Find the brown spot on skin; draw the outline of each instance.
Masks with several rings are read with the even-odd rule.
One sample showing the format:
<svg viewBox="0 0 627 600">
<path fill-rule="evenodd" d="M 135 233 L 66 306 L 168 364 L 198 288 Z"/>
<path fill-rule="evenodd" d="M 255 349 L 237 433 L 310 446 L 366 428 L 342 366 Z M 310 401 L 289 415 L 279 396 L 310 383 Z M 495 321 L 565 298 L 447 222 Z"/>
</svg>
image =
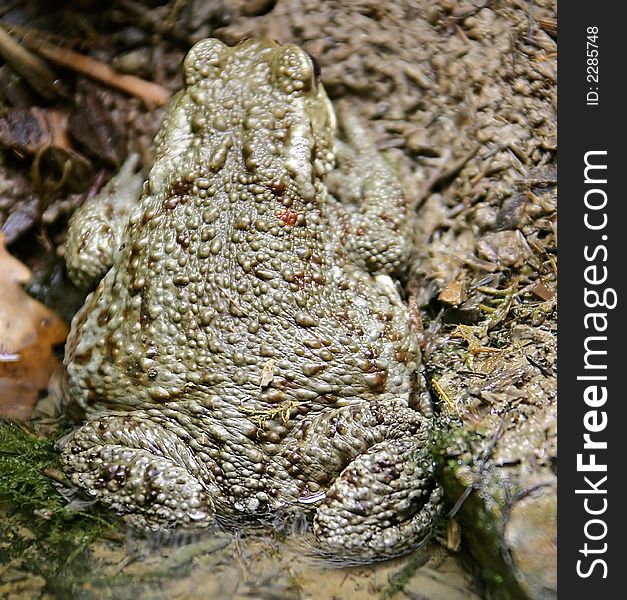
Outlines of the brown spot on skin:
<svg viewBox="0 0 627 600">
<path fill-rule="evenodd" d="M 114 465 L 109 466 L 103 474 L 103 479 L 106 481 L 115 481 L 122 488 L 126 482 L 128 472 L 128 468 L 124 465 Z"/>
<path fill-rule="evenodd" d="M 107 331 L 104 341 L 104 351 L 103 353 L 108 362 L 113 362 L 118 355 L 119 355 L 117 344 L 113 340 L 113 336 L 112 332 Z M 101 365 L 99 371 L 100 375 L 104 375 L 104 371 L 105 369 L 103 365 Z"/>
<path fill-rule="evenodd" d="M 288 208 L 286 208 L 279 211 L 277 211 L 276 215 L 279 220 L 283 225 L 287 225 L 292 226 L 296 224 L 298 217 L 298 213 Z"/>
<path fill-rule="evenodd" d="M 315 481 L 320 484 L 325 484 L 329 483 L 330 479 L 330 475 L 327 473 L 320 473 Z M 331 497 L 327 495 L 327 498 Z"/>
<path fill-rule="evenodd" d="M 384 391 L 386 382 L 387 382 L 388 374 L 386 371 L 379 371 L 369 375 L 366 379 L 369 386 L 373 391 Z"/>
<path fill-rule="evenodd" d="M 180 245 L 184 248 L 188 248 L 190 244 L 191 240 L 191 235 L 182 233 L 177 235 L 176 240 L 179 245 Z"/>
<path fill-rule="evenodd" d="M 105 309 L 99 313 L 97 320 L 98 325 L 102 327 L 106 325 L 109 321 L 111 317 L 109 311 Z"/>
<path fill-rule="evenodd" d="M 132 379 L 138 381 L 142 374 L 142 372 L 137 362 L 133 361 L 126 364 L 126 374 Z"/>
<path fill-rule="evenodd" d="M 85 365 L 89 363 L 91 359 L 93 354 L 93 348 L 89 348 L 83 352 L 79 354 L 75 354 L 73 359 L 73 363 L 81 366 Z"/>
<path fill-rule="evenodd" d="M 190 195 L 191 187 L 191 182 L 180 178 L 172 183 L 170 190 L 171 195 L 182 199 L 185 198 L 184 203 Z"/>
<path fill-rule="evenodd" d="M 396 219 L 392 217 L 388 214 L 384 212 L 379 215 L 379 218 L 384 222 L 388 223 L 389 225 L 389 229 L 393 231 L 397 231 L 399 228 L 398 219 Z"/>
<path fill-rule="evenodd" d="M 176 208 L 181 201 L 181 198 L 177 196 L 174 196 L 169 198 L 163 202 L 163 207 L 169 210 Z"/>
<path fill-rule="evenodd" d="M 364 353 L 365 356 L 368 360 L 372 361 L 378 357 L 378 353 L 376 349 L 372 346 L 368 346 L 365 350 Z M 376 367 L 374 364 L 371 364 L 371 369 L 375 371 Z"/>
<path fill-rule="evenodd" d="M 270 183 L 269 187 L 272 193 L 276 196 L 280 196 L 284 193 L 286 189 L 286 183 L 282 180 L 276 180 Z"/>
<path fill-rule="evenodd" d="M 346 322 L 350 321 L 348 313 L 345 311 L 340 311 L 336 313 L 335 312 L 335 316 L 338 320 L 339 321 Z"/>
<path fill-rule="evenodd" d="M 141 224 L 144 225 L 151 221 L 155 216 L 155 212 L 151 210 L 148 210 L 143 213 L 142 217 Z"/>
</svg>

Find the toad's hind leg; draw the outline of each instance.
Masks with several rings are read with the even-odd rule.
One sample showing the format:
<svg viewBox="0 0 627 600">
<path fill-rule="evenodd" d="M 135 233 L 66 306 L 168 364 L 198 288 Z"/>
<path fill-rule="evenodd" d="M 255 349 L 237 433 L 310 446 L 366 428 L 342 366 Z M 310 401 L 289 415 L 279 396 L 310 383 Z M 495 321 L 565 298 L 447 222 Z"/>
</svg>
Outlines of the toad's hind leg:
<svg viewBox="0 0 627 600">
<path fill-rule="evenodd" d="M 130 416 L 108 416 L 91 420 L 59 443 L 66 472 L 70 475 L 72 482 L 83 489 L 90 495 L 117 511 L 132 525 L 151 530 L 178 527 L 204 527 L 213 523 L 214 507 L 212 499 L 201 479 L 201 470 L 187 446 L 163 424 Z"/>
<path fill-rule="evenodd" d="M 432 476 L 432 461 L 425 450 L 414 439 L 407 437 L 378 443 L 352 461 L 343 471 L 328 491 L 326 498 L 318 508 L 314 520 L 314 533 L 322 550 L 330 553 L 360 560 L 384 559 L 405 553 L 430 537 L 441 508 L 442 489 Z"/>
<path fill-rule="evenodd" d="M 414 220 L 413 209 L 405 194 L 399 178 L 392 167 L 378 151 L 369 132 L 355 115 L 351 113 L 345 103 L 338 103 L 338 119 L 344 140 L 337 139 L 337 152 L 338 168 L 327 177 L 327 184 L 332 194 L 344 204 L 353 205 L 354 209 L 345 228 L 345 248 L 353 261 L 374 274 L 398 274 L 406 268 L 411 251 Z"/>
</svg>

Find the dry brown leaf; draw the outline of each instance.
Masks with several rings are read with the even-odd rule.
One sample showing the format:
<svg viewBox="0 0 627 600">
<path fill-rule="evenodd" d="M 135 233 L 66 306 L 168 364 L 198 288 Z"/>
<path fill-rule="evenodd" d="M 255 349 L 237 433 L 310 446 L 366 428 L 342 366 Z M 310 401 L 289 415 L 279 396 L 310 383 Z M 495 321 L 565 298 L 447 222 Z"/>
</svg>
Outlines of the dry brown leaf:
<svg viewBox="0 0 627 600">
<path fill-rule="evenodd" d="M 63 342 L 67 334 L 67 328 L 64 322 L 46 307 L 28 295 L 21 286 L 31 278 L 30 270 L 7 252 L 4 243 L 4 236 L 0 231 L 0 417 L 17 420 L 25 420 L 29 418 L 37 401 L 39 391 L 45 389 L 52 373 L 60 364 L 53 351 L 55 345 Z"/>
<path fill-rule="evenodd" d="M 555 295 L 555 291 L 546 286 L 542 281 L 538 281 L 531 290 L 532 293 L 542 300 L 546 301 L 553 299 Z"/>
<path fill-rule="evenodd" d="M 450 281 L 440 293 L 438 299 L 445 304 L 452 306 L 460 306 L 467 298 L 467 293 L 465 287 L 465 283 L 462 281 Z"/>
<path fill-rule="evenodd" d="M 264 388 L 268 386 L 272 382 L 274 375 L 274 369 L 275 361 L 272 359 L 267 360 L 262 368 L 261 378 L 260 383 L 260 387 Z"/>
</svg>

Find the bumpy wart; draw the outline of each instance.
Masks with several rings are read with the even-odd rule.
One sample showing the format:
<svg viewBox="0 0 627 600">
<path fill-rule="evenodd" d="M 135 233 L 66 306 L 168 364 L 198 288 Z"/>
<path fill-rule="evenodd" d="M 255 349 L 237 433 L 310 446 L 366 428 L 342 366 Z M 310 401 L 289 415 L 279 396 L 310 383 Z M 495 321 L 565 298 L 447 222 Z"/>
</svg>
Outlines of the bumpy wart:
<svg viewBox="0 0 627 600">
<path fill-rule="evenodd" d="M 305 509 L 313 514 L 313 531 L 320 546 L 335 553 L 378 557 L 402 552 L 427 536 L 439 508 L 440 488 L 433 480 L 427 444 L 430 421 L 416 409 L 419 352 L 407 313 L 391 277 L 405 266 L 410 248 L 411 216 L 399 183 L 359 122 L 341 110 L 339 124 L 309 56 L 297 46 L 250 40 L 232 48 L 211 38 L 195 45 L 185 60 L 185 89 L 173 100 L 157 139 L 156 159 L 139 199 L 109 191 L 88 202 L 72 220 L 67 245 L 69 272 L 80 285 L 96 286 L 73 321 L 66 349 L 67 395 L 85 409 L 88 421 L 63 442 L 63 460 L 73 482 L 120 513 L 131 523 L 148 529 L 207 526 L 218 516 L 265 514 L 278 509 Z"/>
</svg>

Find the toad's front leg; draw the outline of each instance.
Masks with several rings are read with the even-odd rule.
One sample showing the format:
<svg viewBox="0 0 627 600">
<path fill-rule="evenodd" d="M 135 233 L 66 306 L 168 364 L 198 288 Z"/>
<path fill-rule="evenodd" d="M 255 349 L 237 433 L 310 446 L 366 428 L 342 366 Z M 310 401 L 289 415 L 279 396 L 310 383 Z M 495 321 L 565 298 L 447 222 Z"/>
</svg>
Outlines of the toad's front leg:
<svg viewBox="0 0 627 600">
<path fill-rule="evenodd" d="M 178 527 L 206 527 L 214 521 L 214 503 L 203 475 L 204 471 L 198 464 L 188 446 L 177 436 L 166 428 L 167 423 L 156 423 L 143 416 L 107 416 L 91 420 L 60 442 L 63 463 L 73 482 L 95 498 L 122 514 L 127 522 L 140 528 L 153 530 Z"/>
<path fill-rule="evenodd" d="M 114 255 L 121 243 L 123 231 L 128 221 L 129 214 L 136 205 L 141 193 L 143 176 L 135 171 L 140 157 L 136 154 L 130 154 L 118 174 L 109 181 L 98 194 L 88 199 L 74 214 L 69 222 L 65 253 L 65 257 L 68 273 L 73 282 L 79 287 L 86 290 L 92 289 L 112 265 Z"/>
<path fill-rule="evenodd" d="M 355 558 L 359 560 L 384 559 L 405 553 L 428 539 L 435 529 L 437 518 L 441 510 L 442 489 L 433 477 L 433 460 L 415 438 L 407 437 L 380 442 L 352 461 L 342 472 L 327 492 L 326 498 L 318 508 L 314 518 L 314 533 L 322 550 L 331 554 Z"/>
</svg>

